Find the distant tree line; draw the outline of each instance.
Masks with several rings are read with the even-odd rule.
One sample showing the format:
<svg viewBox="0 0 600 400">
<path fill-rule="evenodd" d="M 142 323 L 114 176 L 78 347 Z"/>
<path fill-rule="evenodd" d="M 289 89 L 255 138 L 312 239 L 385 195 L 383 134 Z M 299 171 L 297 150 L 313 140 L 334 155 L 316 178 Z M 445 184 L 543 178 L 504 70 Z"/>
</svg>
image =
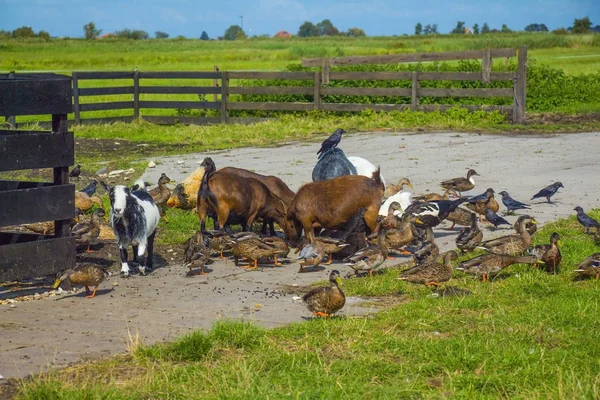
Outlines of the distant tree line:
<svg viewBox="0 0 600 400">
<path fill-rule="evenodd" d="M 31 27 L 26 26 L 22 26 L 12 31 L 4 30 L 0 30 L 0 38 L 13 38 L 17 39 L 26 38 L 40 38 L 44 40 L 50 40 L 50 35 L 48 32 L 41 30 L 36 33 L 34 31 Z"/>
<path fill-rule="evenodd" d="M 297 36 L 302 37 L 334 36 L 341 36 L 362 37 L 366 36 L 364 30 L 356 27 L 350 28 L 344 32 L 339 31 L 329 19 L 325 19 L 318 23 L 316 25 L 309 21 L 305 21 L 299 28 Z"/>
</svg>

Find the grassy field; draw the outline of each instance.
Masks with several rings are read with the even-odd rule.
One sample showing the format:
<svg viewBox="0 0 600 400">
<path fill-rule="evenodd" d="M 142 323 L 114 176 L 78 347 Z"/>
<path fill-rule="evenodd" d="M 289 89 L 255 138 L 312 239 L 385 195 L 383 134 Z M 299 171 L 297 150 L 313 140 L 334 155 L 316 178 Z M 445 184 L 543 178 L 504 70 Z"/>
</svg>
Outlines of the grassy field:
<svg viewBox="0 0 600 400">
<path fill-rule="evenodd" d="M 318 319 L 268 331 L 245 323 L 221 321 L 209 332 L 196 332 L 171 343 L 149 346 L 133 341 L 128 354 L 93 363 L 76 366 L 18 382 L 15 388 L 20 399 L 161 398 L 183 399 L 218 398 L 412 398 L 556 399 L 596 398 L 600 396 L 600 347 L 596 345 L 600 307 L 600 288 L 595 280 L 573 280 L 573 269 L 582 259 L 600 249 L 572 217 L 546 226 L 535 235 L 534 243 L 547 243 L 551 232 L 559 232 L 563 239 L 561 272 L 554 276 L 520 264 L 508 268 L 490 283 L 485 284 L 458 273 L 447 285 L 472 292 L 464 296 L 433 296 L 430 289 L 397 280 L 399 269 L 389 269 L 375 277 L 344 280 L 343 287 L 348 296 L 383 296 L 385 305 L 380 312 L 364 318 L 337 317 L 325 320 Z M 595 210 L 590 215 L 600 219 L 600 211 Z"/>
</svg>

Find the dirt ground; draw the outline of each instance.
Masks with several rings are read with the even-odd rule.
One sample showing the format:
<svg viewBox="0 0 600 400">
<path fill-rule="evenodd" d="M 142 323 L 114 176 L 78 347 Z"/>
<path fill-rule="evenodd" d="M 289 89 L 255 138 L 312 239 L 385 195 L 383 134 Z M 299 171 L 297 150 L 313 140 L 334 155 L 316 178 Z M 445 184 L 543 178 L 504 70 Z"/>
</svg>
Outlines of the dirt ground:
<svg viewBox="0 0 600 400">
<path fill-rule="evenodd" d="M 258 270 L 249 272 L 234 266 L 232 261 L 215 263 L 209 266 L 207 275 L 187 277 L 181 263 L 182 247 L 159 247 L 155 253 L 155 264 L 159 267 L 150 275 L 122 279 L 115 275 L 105 279 L 94 300 L 85 299 L 83 293 L 61 295 L 0 306 L 0 374 L 6 378 L 23 377 L 49 368 L 126 351 L 128 343 L 138 340 L 147 343 L 172 339 L 193 329 L 208 328 L 219 318 L 242 319 L 270 327 L 301 321 L 311 316 L 301 303 L 293 300 L 294 296 L 301 296 L 312 282 L 325 279 L 331 269 L 336 268 L 346 274 L 350 269 L 340 263 L 322 267 L 317 271 L 301 274 L 292 258 L 285 267 L 262 266 Z M 416 193 L 439 191 L 438 181 L 466 174 L 467 169 L 474 168 L 481 176 L 476 178 L 476 188 L 468 194 L 478 194 L 493 186 L 497 193 L 505 189 L 516 199 L 527 202 L 538 190 L 557 180 L 565 185 L 554 198 L 555 205 L 533 200 L 531 214 L 542 223 L 573 214 L 576 204 L 588 209 L 600 205 L 600 174 L 597 151 L 600 147 L 600 133 L 521 136 L 453 133 L 377 133 L 345 136 L 340 146 L 348 155 L 361 156 L 380 166 L 387 181 L 394 182 L 403 177 L 410 177 Z M 230 165 L 279 176 L 295 191 L 310 179 L 320 143 L 302 143 L 270 148 L 249 148 L 155 159 L 158 167 L 146 170 L 143 179 L 155 183 L 162 172 L 179 182 L 197 167 L 204 157 L 211 155 L 218 168 Z M 0 300 L 26 294 L 43 293 L 50 290 L 50 280 L 39 280 L 15 285 L 0 285 Z M 113 243 L 98 246 L 96 253 L 81 255 L 81 261 L 95 261 L 118 273 L 118 251 Z M 340 314 L 361 315 L 376 311 L 372 299 L 350 299 Z M 436 229 L 436 239 L 442 250 L 452 248 L 457 230 Z M 486 237 L 508 233 L 506 229 L 484 231 Z M 398 264 L 406 259 L 399 258 L 388 263 Z M 508 221 L 513 222 L 517 216 L 509 216 Z"/>
</svg>

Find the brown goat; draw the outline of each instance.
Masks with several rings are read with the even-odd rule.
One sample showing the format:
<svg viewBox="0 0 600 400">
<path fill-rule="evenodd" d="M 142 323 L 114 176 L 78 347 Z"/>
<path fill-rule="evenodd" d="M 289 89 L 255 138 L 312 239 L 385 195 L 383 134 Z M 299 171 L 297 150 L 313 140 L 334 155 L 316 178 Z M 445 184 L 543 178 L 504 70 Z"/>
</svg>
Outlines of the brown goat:
<svg viewBox="0 0 600 400">
<path fill-rule="evenodd" d="M 295 194 L 280 178 L 270 175 L 263 175 L 244 169 L 232 167 L 224 167 L 218 171 L 232 174 L 246 178 L 252 178 L 260 181 L 275 195 L 284 201 L 285 205 L 289 206 L 294 198 Z"/>
<path fill-rule="evenodd" d="M 267 220 L 274 220 L 283 227 L 285 220 L 285 207 L 281 200 L 277 197 L 262 183 L 255 179 L 242 177 L 232 174 L 218 171 L 211 174 L 207 179 L 206 188 L 200 187 L 197 210 L 201 224 L 205 219 L 210 208 L 216 210 L 218 225 L 224 227 L 231 211 L 245 220 L 242 230 L 247 230 L 258 217 Z"/>
<path fill-rule="evenodd" d="M 364 221 L 371 232 L 375 232 L 377 228 L 377 217 L 384 190 L 384 186 L 381 180 L 379 168 L 373 174 L 373 178 L 356 175 L 347 175 L 324 181 L 309 183 L 300 188 L 287 212 L 285 230 L 286 235 L 290 241 L 295 242 L 300 236 L 303 228 L 309 243 L 313 242 L 315 234 L 314 228 L 336 229 L 355 215 L 361 208 L 365 208 Z"/>
</svg>

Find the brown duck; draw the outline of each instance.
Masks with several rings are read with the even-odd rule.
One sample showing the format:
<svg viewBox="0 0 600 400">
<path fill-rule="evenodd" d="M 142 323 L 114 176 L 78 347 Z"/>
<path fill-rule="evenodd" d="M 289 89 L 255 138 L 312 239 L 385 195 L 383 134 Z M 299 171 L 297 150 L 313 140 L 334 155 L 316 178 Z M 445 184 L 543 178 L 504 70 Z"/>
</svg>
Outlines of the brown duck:
<svg viewBox="0 0 600 400">
<path fill-rule="evenodd" d="M 526 223 L 529 221 L 536 223 L 535 219 L 528 217 L 522 219 L 519 225 L 519 233 L 500 237 L 489 240 L 482 243 L 482 247 L 492 252 L 496 253 L 513 255 L 517 255 L 521 254 L 528 249 L 531 243 L 531 236 L 525 227 Z"/>
<path fill-rule="evenodd" d="M 69 279 L 70 283 L 74 285 L 81 285 L 85 286 L 87 295 L 86 298 L 93 298 L 95 295 L 99 284 L 103 282 L 105 278 L 108 274 L 100 268 L 91 264 L 82 264 L 73 269 L 67 269 L 57 278 L 54 284 L 55 289 L 59 287 L 62 281 Z M 94 290 L 91 296 L 89 286 L 94 286 Z"/>
<path fill-rule="evenodd" d="M 274 257 L 281 250 L 276 247 L 269 245 L 259 238 L 252 236 L 243 236 L 239 238 L 231 238 L 232 252 L 234 256 L 235 264 L 237 266 L 240 257 L 247 259 L 249 264 L 243 267 L 248 270 L 255 270 L 258 266 L 258 259 Z M 280 266 L 282 265 L 275 260 L 274 265 Z"/>
<path fill-rule="evenodd" d="M 577 272 L 582 276 L 594 276 L 597 281 L 600 276 L 600 253 L 594 253 L 587 258 L 580 264 L 578 268 L 575 272 Z"/>
<path fill-rule="evenodd" d="M 279 263 L 277 259 L 278 256 L 282 258 L 287 258 L 290 250 L 289 246 L 285 240 L 277 236 L 270 236 L 262 238 L 263 242 L 278 249 L 278 252 L 274 256 L 274 262 L 277 266 Z"/>
<path fill-rule="evenodd" d="M 453 223 L 447 230 L 452 230 L 455 225 L 466 226 L 471 226 L 471 215 L 474 214 L 470 211 L 461 207 L 458 207 L 446 217 L 446 221 L 447 220 Z"/>
<path fill-rule="evenodd" d="M 330 274 L 329 278 L 330 286 L 316 288 L 304 295 L 302 299 L 309 311 L 313 312 L 314 316 L 328 317 L 341 309 L 345 304 L 345 293 L 340 289 L 341 279 L 339 271 L 333 270 Z"/>
<path fill-rule="evenodd" d="M 542 244 L 534 246 L 528 250 L 529 254 L 534 255 L 544 262 L 543 266 L 546 272 L 553 273 L 558 273 L 558 267 L 562 259 L 562 256 L 559 247 L 561 245 L 560 236 L 557 232 L 553 232 L 550 238 L 550 244 Z"/>
<path fill-rule="evenodd" d="M 530 264 L 542 263 L 536 256 L 516 256 L 505 254 L 490 253 L 478 256 L 469 260 L 462 262 L 460 267 L 455 268 L 475 276 L 481 277 L 482 281 L 486 282 L 490 276 L 494 276 L 501 272 L 505 268 L 511 265 L 519 263 Z"/>
<path fill-rule="evenodd" d="M 386 187 L 384 194 L 384 198 L 390 197 L 391 196 L 403 190 L 404 186 L 409 186 L 407 187 L 413 188 L 413 186 L 411 182 L 408 178 L 401 178 L 396 185 L 392 184 L 387 184 Z"/>
<path fill-rule="evenodd" d="M 481 244 L 483 238 L 483 234 L 478 227 L 478 219 L 476 213 L 470 213 L 471 222 L 470 227 L 464 228 L 459 232 L 455 240 L 457 248 L 463 253 L 470 251 L 474 249 Z"/>
<path fill-rule="evenodd" d="M 466 207 L 480 215 L 480 222 L 484 222 L 482 218 L 486 214 L 486 210 L 489 209 L 495 213 L 497 213 L 499 209 L 499 203 L 495 200 L 494 195 L 495 191 L 491 188 L 488 188 L 484 194 L 477 196 L 471 200 L 465 203 Z"/>
<path fill-rule="evenodd" d="M 437 262 L 439 255 L 439 249 L 435 241 L 434 234 L 432 228 L 426 227 L 421 234 L 420 239 L 413 254 L 413 262 L 415 266 L 421 264 Z"/>
<path fill-rule="evenodd" d="M 425 202 L 439 200 L 449 200 L 452 198 L 457 198 L 459 197 L 458 193 L 454 190 L 450 189 L 448 189 L 442 194 L 434 193 L 413 197 L 413 201 L 420 201 Z"/>
<path fill-rule="evenodd" d="M 525 228 L 532 237 L 537 230 L 537 223 L 533 222 L 528 215 L 522 215 L 518 217 L 513 226 L 516 232 L 520 234 L 520 230 L 521 222 L 522 220 L 526 219 L 527 221 L 525 225 Z"/>
<path fill-rule="evenodd" d="M 433 285 L 438 286 L 440 282 L 445 282 L 451 279 L 454 272 L 453 261 L 458 260 L 458 254 L 454 251 L 449 251 L 444 254 L 443 264 L 440 264 L 435 261 L 421 264 L 402 272 L 400 277 L 397 279 L 408 281 L 414 283 L 420 283 L 429 286 Z"/>
<path fill-rule="evenodd" d="M 184 245 L 184 267 L 189 268 L 189 275 L 194 275 L 198 274 L 194 269 L 200 268 L 199 274 L 204 275 L 205 275 L 204 266 L 210 258 L 210 252 L 206 245 L 205 240 L 201 231 L 197 231 L 194 235 L 187 240 Z"/>
<path fill-rule="evenodd" d="M 346 264 L 354 270 L 357 275 L 362 271 L 369 271 L 369 274 L 372 278 L 373 271 L 384 263 L 388 254 L 388 248 L 385 241 L 386 229 L 382 228 L 379 231 L 376 246 L 370 246 L 360 250 L 351 256 L 346 258 L 344 261 L 350 261 Z"/>
<path fill-rule="evenodd" d="M 297 259 L 300 265 L 299 273 L 303 273 L 306 266 L 317 266 L 321 263 L 325 256 L 325 251 L 323 247 L 322 242 L 315 241 L 314 243 L 308 243 L 301 248 L 300 253 Z"/>
<path fill-rule="evenodd" d="M 93 211 L 91 218 L 89 222 L 81 222 L 77 224 L 73 227 L 71 232 L 73 236 L 75 236 L 76 243 L 81 244 L 87 244 L 88 246 L 86 252 L 89 253 L 93 252 L 90 248 L 92 242 L 99 238 L 102 222 L 105 217 L 105 212 L 102 208 L 98 208 Z"/>
<path fill-rule="evenodd" d="M 474 188 L 475 184 L 473 177 L 475 175 L 480 176 L 474 169 L 470 169 L 467 173 L 467 177 L 461 177 L 455 178 L 441 182 L 440 184 L 443 188 L 447 189 L 451 189 L 457 191 L 461 196 L 463 191 L 468 191 Z"/>
<path fill-rule="evenodd" d="M 332 254 L 336 253 L 340 251 L 349 245 L 343 240 L 325 236 L 320 236 L 315 238 L 314 243 L 319 244 L 319 249 L 322 249 L 328 257 L 328 261 L 324 264 L 330 265 L 333 261 Z M 298 243 L 295 253 L 296 254 L 308 244 L 307 240 L 304 236 Z"/>
</svg>

